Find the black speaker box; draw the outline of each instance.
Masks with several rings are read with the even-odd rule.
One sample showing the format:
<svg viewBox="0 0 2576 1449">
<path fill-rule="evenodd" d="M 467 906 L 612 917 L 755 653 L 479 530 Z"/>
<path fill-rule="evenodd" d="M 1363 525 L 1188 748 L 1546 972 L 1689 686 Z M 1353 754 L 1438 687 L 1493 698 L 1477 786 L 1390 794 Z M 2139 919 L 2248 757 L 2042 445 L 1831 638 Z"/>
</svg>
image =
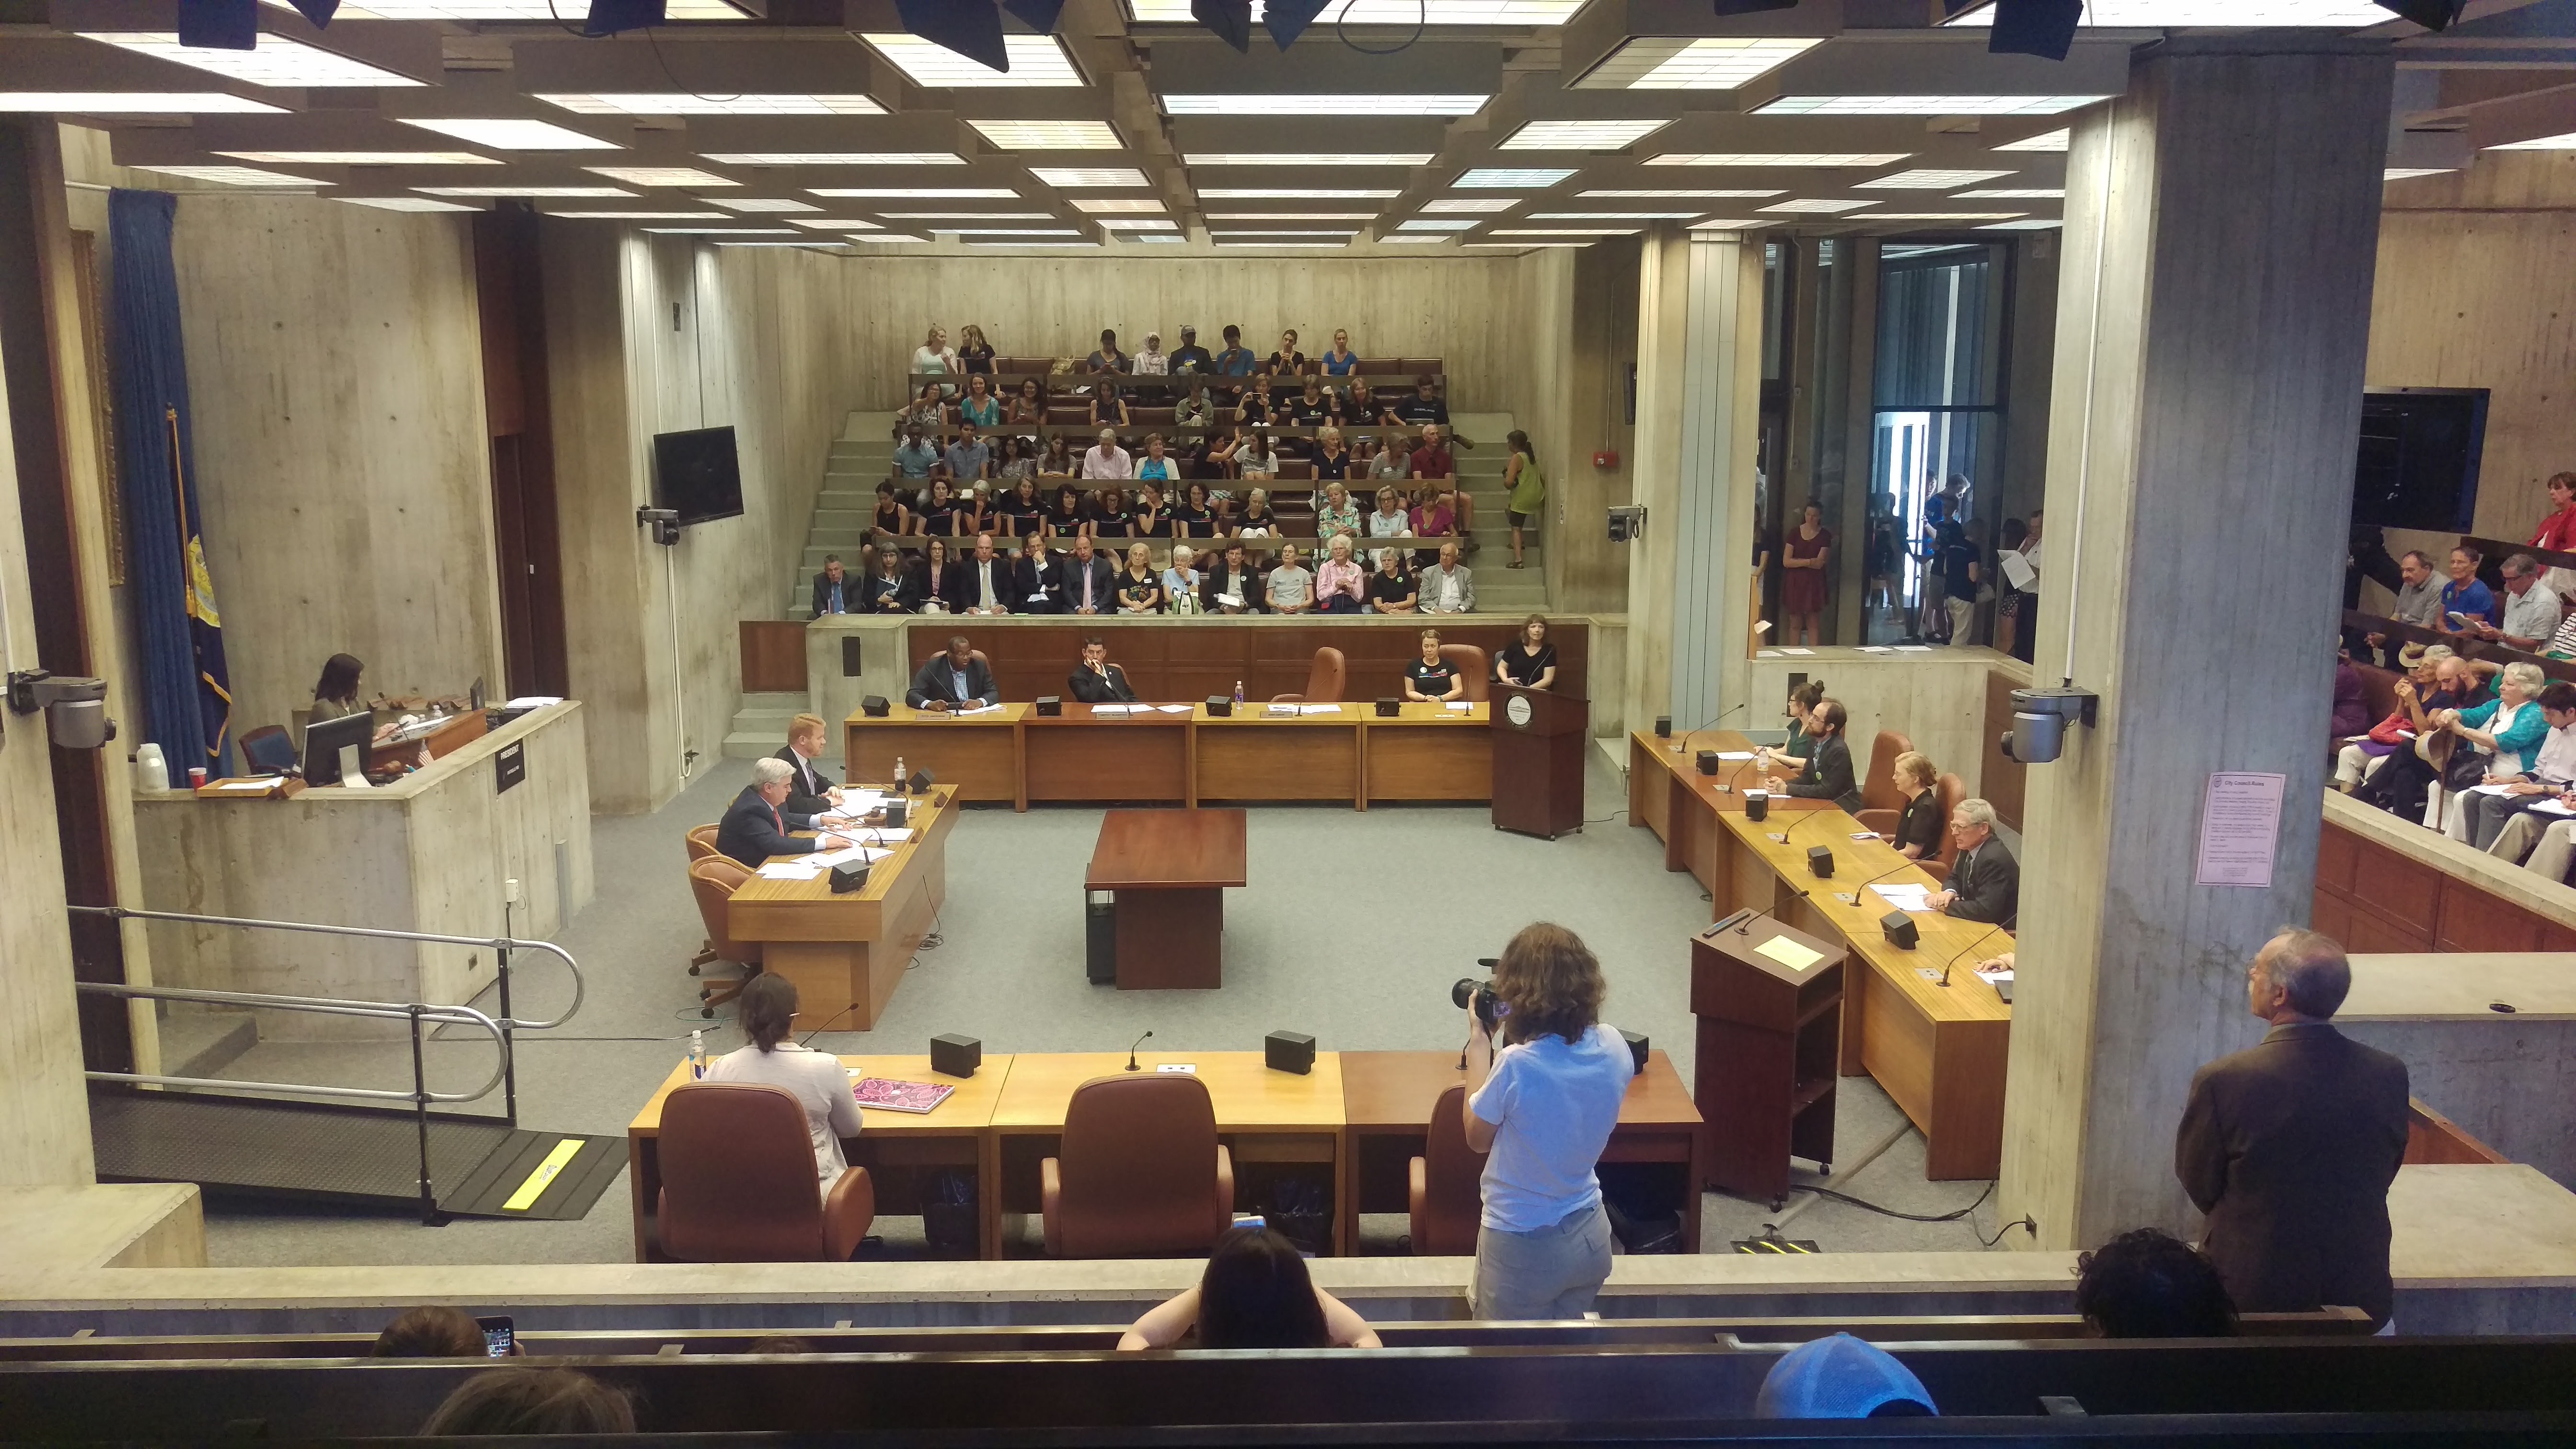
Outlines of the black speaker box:
<svg viewBox="0 0 2576 1449">
<path fill-rule="evenodd" d="M 1379 697 L 1374 702 L 1375 714 L 1380 717 L 1394 717 L 1400 715 L 1401 701 L 1396 697 Z"/>
<path fill-rule="evenodd" d="M 1808 853 L 1808 862 L 1812 872 L 1816 877 L 1829 879 L 1833 877 L 1835 869 L 1834 857 L 1830 847 L 1821 845 L 1812 847 Z"/>
<path fill-rule="evenodd" d="M 909 815 L 909 801 L 898 796 L 888 799 L 884 807 L 884 826 L 888 829 L 906 827 Z"/>
<path fill-rule="evenodd" d="M 1880 924 L 1884 934 L 1889 941 L 1900 949 L 1909 950 L 1916 949 L 1919 943 L 1919 928 L 1909 915 L 1902 911 L 1892 911 L 1882 917 Z"/>
<path fill-rule="evenodd" d="M 1225 718 L 1232 716 L 1232 700 L 1225 695 L 1207 697 L 1205 706 L 1210 717 Z"/>
<path fill-rule="evenodd" d="M 1670 716 L 1657 716 L 1654 722 L 1654 735 L 1659 738 L 1669 738 L 1672 733 L 1671 720 Z"/>
<path fill-rule="evenodd" d="M 865 889 L 871 869 L 866 863 L 842 863 L 831 868 L 830 887 L 833 894 L 849 894 Z"/>
<path fill-rule="evenodd" d="M 1268 1069 L 1302 1075 L 1311 1073 L 1316 1053 L 1316 1039 L 1311 1035 L 1282 1031 L 1269 1034 L 1265 1039 L 1265 1058 Z"/>
<path fill-rule="evenodd" d="M 963 1035 L 943 1034 L 932 1038 L 930 1042 L 931 1069 L 939 1074 L 962 1078 L 972 1077 L 981 1065 L 982 1045 L 979 1039 Z"/>
<path fill-rule="evenodd" d="M 862 715 L 872 718 L 884 718 L 890 715 L 890 703 L 886 697 L 878 695 L 866 695 L 861 702 Z"/>
<path fill-rule="evenodd" d="M 1635 1072 L 1640 1075 L 1646 1071 L 1650 1048 L 1649 1039 L 1646 1035 L 1622 1029 L 1621 1035 L 1628 1045 L 1632 1055 Z"/>
<path fill-rule="evenodd" d="M 901 783 L 912 795 L 922 795 L 928 793 L 935 781 L 932 772 L 925 768 L 913 771 L 909 779 Z"/>
<path fill-rule="evenodd" d="M 1035 714 L 1040 717 L 1061 717 L 1063 713 L 1063 702 L 1061 696 L 1040 696 L 1035 699 Z"/>
<path fill-rule="evenodd" d="M 1746 819 L 1751 822 L 1760 822 L 1767 819 L 1769 799 L 1768 791 L 1748 790 L 1744 792 L 1745 814 Z"/>
<path fill-rule="evenodd" d="M 1714 776 L 1718 774 L 1723 763 L 1717 751 L 1700 751 L 1696 758 L 1696 767 L 1699 773 L 1705 776 Z"/>
</svg>

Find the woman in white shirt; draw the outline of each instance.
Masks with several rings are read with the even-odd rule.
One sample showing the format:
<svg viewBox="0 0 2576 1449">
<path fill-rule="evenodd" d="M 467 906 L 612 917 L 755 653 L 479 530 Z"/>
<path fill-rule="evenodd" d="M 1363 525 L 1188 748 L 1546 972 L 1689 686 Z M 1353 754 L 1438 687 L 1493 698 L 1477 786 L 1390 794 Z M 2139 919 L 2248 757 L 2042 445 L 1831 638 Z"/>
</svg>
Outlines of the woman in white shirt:
<svg viewBox="0 0 2576 1449">
<path fill-rule="evenodd" d="M 1255 428 L 1251 434 L 1250 441 L 1234 454 L 1239 477 L 1246 481 L 1269 481 L 1277 476 L 1279 460 L 1265 429 Z"/>
<path fill-rule="evenodd" d="M 1290 543 L 1280 546 L 1277 565 L 1267 575 L 1267 595 L 1272 611 L 1284 614 L 1310 613 L 1314 600 L 1314 575 L 1300 564 L 1296 545 Z"/>
<path fill-rule="evenodd" d="M 1470 1148 L 1489 1154 L 1482 1180 L 1482 1219 L 1471 1292 L 1472 1316 L 1485 1320 L 1568 1320 L 1583 1317 L 1612 1268 L 1611 1235 L 1595 1167 L 1614 1129 L 1635 1062 L 1618 1031 L 1597 1019 L 1606 988 L 1598 961 L 1572 931 L 1543 921 L 1523 928 L 1504 949 L 1491 982 L 1499 1023 L 1470 1005 L 1464 1128 Z M 1492 1035 L 1497 1023 L 1507 1040 L 1498 1052 Z"/>
<path fill-rule="evenodd" d="M 1377 509 L 1365 517 L 1366 533 L 1371 538 L 1408 536 L 1410 530 L 1410 516 L 1403 508 L 1397 491 L 1391 486 L 1381 486 L 1376 495 Z M 1369 564 L 1376 568 L 1385 557 L 1400 550 L 1382 548 L 1369 551 Z"/>
<path fill-rule="evenodd" d="M 916 376 L 943 374 L 953 376 L 963 372 L 955 355 L 947 346 L 944 329 L 934 325 L 928 329 L 924 344 L 916 349 L 912 357 L 911 372 Z M 955 396 L 956 388 L 953 384 L 941 383 L 941 396 L 948 397 Z"/>
<path fill-rule="evenodd" d="M 1169 374 L 1169 356 L 1161 349 L 1159 333 L 1147 333 L 1141 351 L 1136 355 L 1134 374 L 1148 376 L 1163 376 Z"/>
<path fill-rule="evenodd" d="M 1161 576 L 1162 585 L 1174 613 L 1193 614 L 1198 612 L 1198 594 L 1201 577 L 1200 571 L 1193 567 L 1196 555 L 1191 547 L 1185 544 L 1176 544 L 1171 552 L 1170 563 Z"/>
<path fill-rule="evenodd" d="M 840 1140 L 859 1137 L 864 1122 L 847 1072 L 834 1055 L 813 1052 L 787 1039 L 799 1003 L 796 988 L 785 977 L 764 972 L 747 984 L 737 1000 L 738 1020 L 750 1043 L 709 1063 L 702 1077 L 705 1081 L 760 1084 L 780 1087 L 793 1094 L 804 1108 L 818 1173 L 818 1194 L 826 1195 L 848 1166 Z"/>
</svg>

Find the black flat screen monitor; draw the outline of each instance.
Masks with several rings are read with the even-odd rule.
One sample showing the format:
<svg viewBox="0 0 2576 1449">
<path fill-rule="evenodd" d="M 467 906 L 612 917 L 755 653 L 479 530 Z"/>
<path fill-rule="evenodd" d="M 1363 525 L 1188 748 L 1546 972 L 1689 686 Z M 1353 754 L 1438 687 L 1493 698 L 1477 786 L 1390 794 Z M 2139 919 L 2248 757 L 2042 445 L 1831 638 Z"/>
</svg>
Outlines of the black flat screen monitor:
<svg viewBox="0 0 2576 1449">
<path fill-rule="evenodd" d="M 680 526 L 742 515 L 744 508 L 735 431 L 731 426 L 657 434 L 654 438 L 654 507 L 675 511 Z"/>
<path fill-rule="evenodd" d="M 2489 392 L 2485 389 L 2385 388 L 2366 392 L 2357 457 L 2352 523 L 2357 526 L 2459 533 L 2473 530 Z"/>
<path fill-rule="evenodd" d="M 357 746 L 357 762 L 362 775 L 372 768 L 372 742 L 375 725 L 371 712 L 363 712 L 308 724 L 305 734 L 303 771 L 307 786 L 329 786 L 342 784 L 341 751 L 351 745 Z"/>
</svg>

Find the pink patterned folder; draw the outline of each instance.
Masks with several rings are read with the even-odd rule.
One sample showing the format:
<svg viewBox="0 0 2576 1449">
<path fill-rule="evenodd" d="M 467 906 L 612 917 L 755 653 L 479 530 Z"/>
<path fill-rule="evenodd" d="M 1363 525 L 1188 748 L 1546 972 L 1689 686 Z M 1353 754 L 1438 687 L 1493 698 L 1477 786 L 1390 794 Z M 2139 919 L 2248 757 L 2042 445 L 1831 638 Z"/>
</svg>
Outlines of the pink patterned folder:
<svg viewBox="0 0 2576 1449">
<path fill-rule="evenodd" d="M 855 1083 L 853 1089 L 856 1100 L 862 1107 L 917 1114 L 928 1114 L 954 1093 L 954 1086 L 873 1078 L 866 1078 Z"/>
</svg>

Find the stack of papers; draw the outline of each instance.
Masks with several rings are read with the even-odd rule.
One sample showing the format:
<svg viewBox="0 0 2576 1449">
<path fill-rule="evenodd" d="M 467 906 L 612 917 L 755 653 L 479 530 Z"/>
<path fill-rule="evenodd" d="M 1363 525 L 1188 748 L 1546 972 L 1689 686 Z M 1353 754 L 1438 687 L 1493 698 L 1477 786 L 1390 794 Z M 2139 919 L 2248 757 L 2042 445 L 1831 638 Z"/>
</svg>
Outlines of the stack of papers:
<svg viewBox="0 0 2576 1449">
<path fill-rule="evenodd" d="M 1769 659 L 1782 657 L 1779 649 L 1760 649 L 1755 652 L 1755 658 Z"/>
<path fill-rule="evenodd" d="M 1750 761 L 1756 758 L 1756 752 L 1750 751 L 1718 751 L 1717 756 L 1721 761 L 1738 763 Z"/>
<path fill-rule="evenodd" d="M 1444 703 L 1444 708 L 1452 712 L 1465 713 L 1472 711 L 1472 702 L 1464 701 L 1452 701 Z"/>
<path fill-rule="evenodd" d="M 282 783 L 282 777 L 273 776 L 246 777 L 215 782 L 211 788 L 219 791 L 266 792 L 276 788 Z"/>
<path fill-rule="evenodd" d="M 999 711 L 1004 707 L 998 704 L 984 705 L 980 704 L 953 709 L 949 713 L 958 717 L 964 717 Z"/>
<path fill-rule="evenodd" d="M 843 828 L 833 833 L 864 840 L 870 845 L 879 847 L 904 842 L 910 839 L 913 830 L 909 827 L 885 828 L 860 826 Z"/>
<path fill-rule="evenodd" d="M 1336 702 L 1325 704 L 1301 704 L 1296 707 L 1296 712 L 1304 716 L 1327 715 L 1339 715 L 1344 707 Z"/>
<path fill-rule="evenodd" d="M 1124 716 L 1141 713 L 1153 713 L 1156 707 L 1149 704 L 1106 703 L 1093 705 L 1093 715 L 1098 716 Z"/>
<path fill-rule="evenodd" d="M 862 846 L 854 846 L 837 851 L 809 856 L 806 863 L 826 870 L 846 864 L 858 863 L 871 864 L 890 856 L 895 852 L 884 849 L 872 849 Z"/>
<path fill-rule="evenodd" d="M 1858 652 L 1871 653 L 1879 653 L 1892 652 L 1891 646 L 1858 646 Z"/>
<path fill-rule="evenodd" d="M 1166 704 L 1157 707 L 1163 713 L 1173 715 L 1189 715 L 1194 708 L 1192 704 Z"/>
<path fill-rule="evenodd" d="M 811 881 L 823 875 L 823 869 L 801 861 L 785 861 L 765 864 L 758 868 L 757 875 L 764 879 L 783 881 Z"/>
<path fill-rule="evenodd" d="M 1934 646 L 1928 645 L 1898 645 L 1893 647 L 1896 652 L 1932 652 Z"/>
<path fill-rule="evenodd" d="M 1816 652 L 1813 648 L 1784 646 L 1779 651 L 1782 655 L 1797 656 L 1807 656 L 1812 655 Z"/>
<path fill-rule="evenodd" d="M 503 707 L 508 710 L 528 710 L 556 705 L 563 703 L 563 697 L 549 696 L 522 696 L 509 699 Z"/>
<path fill-rule="evenodd" d="M 1900 911 L 1923 912 L 1930 910 L 1925 899 L 1931 888 L 1920 884 L 1874 884 L 1869 888 Z"/>
</svg>

